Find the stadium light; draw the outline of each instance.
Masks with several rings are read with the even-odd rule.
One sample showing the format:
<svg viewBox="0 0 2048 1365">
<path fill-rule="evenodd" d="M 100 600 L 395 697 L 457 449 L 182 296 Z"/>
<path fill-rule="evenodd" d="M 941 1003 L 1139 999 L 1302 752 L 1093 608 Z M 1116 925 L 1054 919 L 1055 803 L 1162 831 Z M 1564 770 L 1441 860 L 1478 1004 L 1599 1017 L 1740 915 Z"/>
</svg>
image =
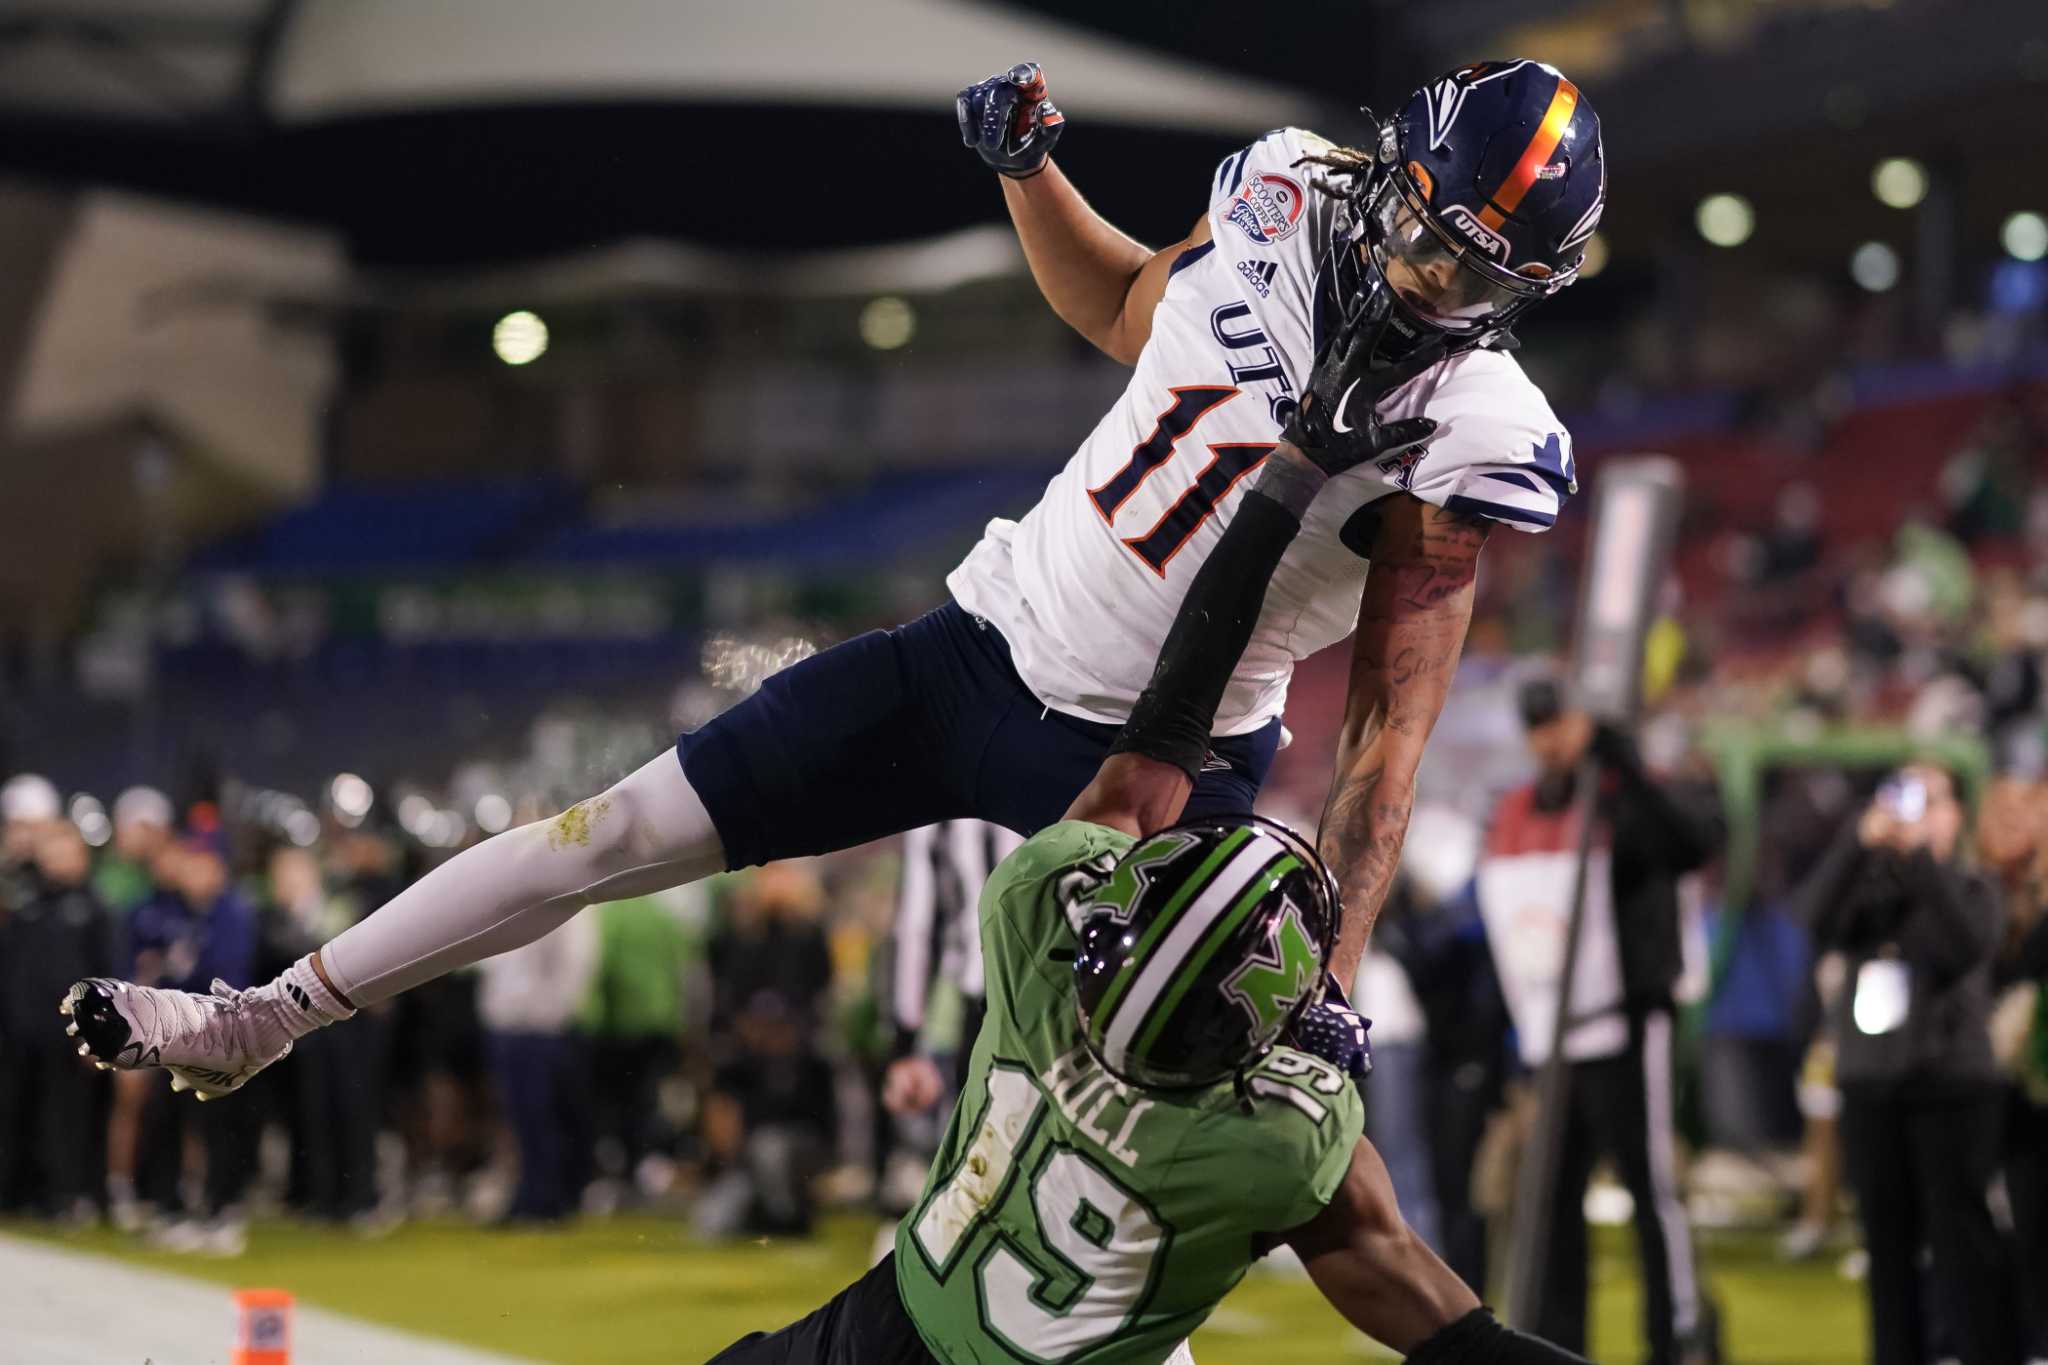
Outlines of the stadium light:
<svg viewBox="0 0 2048 1365">
<path fill-rule="evenodd" d="M 397 808 L 397 815 L 401 825 L 407 832 L 425 841 L 440 813 L 431 800 L 416 792 L 401 799 Z"/>
<path fill-rule="evenodd" d="M 1603 235 L 1596 231 L 1587 240 L 1578 274 L 1579 279 L 1589 279 L 1598 275 L 1606 268 L 1610 258 L 1610 249 Z"/>
<path fill-rule="evenodd" d="M 508 798 L 496 793 L 487 793 L 478 799 L 474 808 L 474 818 L 479 829 L 486 835 L 494 835 L 502 832 L 509 827 L 514 812 Z"/>
<path fill-rule="evenodd" d="M 1731 193 L 1717 193 L 1701 200 L 1696 211 L 1696 227 L 1705 240 L 1718 247 L 1731 248 L 1739 246 L 1751 236 L 1756 221 L 1753 207 L 1745 197 Z"/>
<path fill-rule="evenodd" d="M 914 311 L 908 301 L 896 296 L 882 296 L 873 299 L 864 306 L 859 317 L 859 330 L 862 340 L 876 350 L 891 350 L 901 348 L 915 335 L 916 319 Z"/>
<path fill-rule="evenodd" d="M 338 775 L 330 783 L 329 798 L 340 823 L 349 828 L 359 827 L 374 803 L 374 792 L 368 783 L 358 775 L 344 772 Z"/>
<path fill-rule="evenodd" d="M 2008 216 L 2001 229 L 2001 242 L 2006 252 L 2015 259 L 2027 262 L 2039 261 L 2048 256 L 2048 218 L 2034 211 L 2020 211 Z"/>
<path fill-rule="evenodd" d="M 548 349 L 549 331 L 544 321 L 531 311 L 518 310 L 501 317 L 494 326 L 492 334 L 492 347 L 498 359 L 507 365 L 521 366 L 538 359 Z"/>
<path fill-rule="evenodd" d="M 1889 207 L 1902 210 L 1913 208 L 1925 198 L 1928 188 L 1928 178 L 1925 167 L 1917 160 L 1905 157 L 1892 157 L 1878 162 L 1873 170 L 1871 179 L 1872 191 L 1878 200 Z"/>
<path fill-rule="evenodd" d="M 1851 254 L 1849 270 L 1856 284 L 1868 292 L 1879 293 L 1888 291 L 1897 284 L 1900 274 L 1900 262 L 1897 252 L 1884 242 L 1870 241 L 1862 244 Z"/>
<path fill-rule="evenodd" d="M 110 842 L 113 830 L 112 823 L 102 803 L 95 797 L 87 793 L 78 793 L 71 799 L 68 811 L 70 819 L 85 842 L 93 848 L 103 847 Z"/>
</svg>

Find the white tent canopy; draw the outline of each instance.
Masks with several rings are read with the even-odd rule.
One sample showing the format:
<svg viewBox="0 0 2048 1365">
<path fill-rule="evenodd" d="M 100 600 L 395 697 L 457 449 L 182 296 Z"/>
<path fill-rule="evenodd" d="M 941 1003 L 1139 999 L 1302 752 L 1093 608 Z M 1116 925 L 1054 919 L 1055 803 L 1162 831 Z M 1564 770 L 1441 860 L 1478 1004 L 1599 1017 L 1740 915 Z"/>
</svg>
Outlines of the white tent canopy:
<svg viewBox="0 0 2048 1365">
<path fill-rule="evenodd" d="M 1061 101 L 1094 117 L 1141 124 L 1232 131 L 1263 128 L 1302 119 L 1310 103 L 1290 94 L 1011 10 L 940 0 L 616 0 L 570 5 L 555 0 L 309 0 L 286 36 L 271 90 L 275 112 L 286 120 L 442 104 L 618 96 L 924 107 L 945 103 L 958 85 L 1026 57 L 1045 65 Z"/>
<path fill-rule="evenodd" d="M 165 121 L 231 111 L 260 112 L 286 124 L 439 107 L 630 99 L 928 109 L 945 106 L 960 85 L 1024 58 L 1043 63 L 1062 105 L 1088 120 L 1234 134 L 1310 120 L 1316 104 L 1304 96 L 1014 9 L 956 0 L 309 0 L 9 0 L 0 10 L 0 107 Z"/>
<path fill-rule="evenodd" d="M 285 120 L 444 104 L 635 96 L 703 100 L 931 107 L 946 104 L 958 86 L 1024 58 L 1043 63 L 1062 103 L 1093 118 L 1145 125 L 1237 132 L 1302 121 L 1312 105 L 1298 96 L 1017 11 L 950 0 L 626 0 L 564 4 L 559 0 L 307 0 L 286 35 L 270 90 L 275 113 Z"/>
</svg>

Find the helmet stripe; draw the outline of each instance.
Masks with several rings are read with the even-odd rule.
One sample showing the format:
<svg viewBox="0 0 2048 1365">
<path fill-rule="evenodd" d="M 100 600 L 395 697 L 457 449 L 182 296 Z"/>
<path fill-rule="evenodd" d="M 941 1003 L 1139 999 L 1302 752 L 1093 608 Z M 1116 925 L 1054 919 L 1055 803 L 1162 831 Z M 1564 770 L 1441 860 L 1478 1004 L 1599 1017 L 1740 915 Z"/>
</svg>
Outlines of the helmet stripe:
<svg viewBox="0 0 2048 1365">
<path fill-rule="evenodd" d="M 1559 144 L 1574 115 L 1579 99 L 1579 92 L 1570 81 L 1560 76 L 1558 85 L 1544 118 L 1519 160 L 1478 216 L 1487 228 L 1499 230 L 1507 215 L 1513 212 Z"/>
<path fill-rule="evenodd" d="M 1244 827 L 1225 837 L 1181 884 L 1159 913 L 1147 926 L 1139 941 L 1132 949 L 1092 1014 L 1098 1038 L 1137 975 L 1148 953 L 1192 898 L 1203 889 L 1213 875 L 1252 835 L 1252 828 Z"/>
<path fill-rule="evenodd" d="M 1131 1047 L 1153 1006 L 1172 983 L 1181 965 L 1206 937 L 1219 917 L 1224 916 L 1265 868 L 1286 850 L 1273 837 L 1247 829 L 1231 861 L 1202 888 L 1149 955 L 1133 957 L 1134 977 L 1112 1015 L 1098 1011 L 1090 1024 L 1099 1031 L 1101 1053 L 1114 1071 L 1126 1071 Z"/>
<path fill-rule="evenodd" d="M 1262 871 L 1228 911 L 1215 924 L 1183 966 L 1177 969 L 1169 988 L 1152 1011 L 1137 1041 L 1137 1049 L 1142 1054 L 1148 1053 L 1175 1012 L 1192 984 L 1219 950 L 1257 906 L 1263 902 L 1288 874 L 1303 866 L 1298 858 L 1286 856 Z"/>
</svg>

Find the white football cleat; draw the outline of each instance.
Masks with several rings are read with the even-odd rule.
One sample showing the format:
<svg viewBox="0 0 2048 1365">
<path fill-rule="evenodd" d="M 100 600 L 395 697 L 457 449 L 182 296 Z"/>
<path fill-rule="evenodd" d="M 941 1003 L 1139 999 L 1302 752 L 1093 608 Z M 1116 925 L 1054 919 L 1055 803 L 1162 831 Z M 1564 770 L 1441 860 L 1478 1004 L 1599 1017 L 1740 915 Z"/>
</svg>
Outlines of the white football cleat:
<svg viewBox="0 0 2048 1365">
<path fill-rule="evenodd" d="M 109 978 L 89 978 L 73 984 L 59 1004 L 59 1013 L 71 1019 L 65 1033 L 79 1039 L 78 1052 L 103 1069 L 133 1070 L 159 1066 L 171 1072 L 173 1091 L 192 1090 L 203 1101 L 233 1092 L 264 1068 L 290 1052 L 293 1042 L 278 1016 L 278 1007 L 263 991 L 234 989 L 215 979 L 210 995 L 141 986 Z"/>
</svg>

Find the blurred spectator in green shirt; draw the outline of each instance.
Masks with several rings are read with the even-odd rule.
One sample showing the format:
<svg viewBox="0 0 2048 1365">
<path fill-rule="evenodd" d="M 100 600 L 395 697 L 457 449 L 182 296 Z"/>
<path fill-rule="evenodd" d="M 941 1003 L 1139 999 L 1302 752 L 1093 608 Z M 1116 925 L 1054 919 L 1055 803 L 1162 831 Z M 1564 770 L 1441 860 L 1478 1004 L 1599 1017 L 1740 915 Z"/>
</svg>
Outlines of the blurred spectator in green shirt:
<svg viewBox="0 0 2048 1365">
<path fill-rule="evenodd" d="M 171 802 L 162 792 L 144 785 L 126 789 L 117 799 L 111 812 L 114 831 L 111 848 L 99 859 L 93 873 L 92 888 L 99 900 L 117 916 L 123 918 L 155 893 L 157 889 L 149 868 L 171 837 L 176 815 Z"/>
<path fill-rule="evenodd" d="M 600 946 L 597 972 L 581 1020 L 591 1040 L 598 1169 L 605 1190 L 624 1197 L 661 1194 L 673 1180 L 674 1133 L 662 1109 L 661 1088 L 677 1071 L 685 1025 L 685 978 L 698 962 L 698 938 L 687 922 L 702 894 L 693 889 L 601 905 L 587 912 L 596 918 Z"/>
</svg>

